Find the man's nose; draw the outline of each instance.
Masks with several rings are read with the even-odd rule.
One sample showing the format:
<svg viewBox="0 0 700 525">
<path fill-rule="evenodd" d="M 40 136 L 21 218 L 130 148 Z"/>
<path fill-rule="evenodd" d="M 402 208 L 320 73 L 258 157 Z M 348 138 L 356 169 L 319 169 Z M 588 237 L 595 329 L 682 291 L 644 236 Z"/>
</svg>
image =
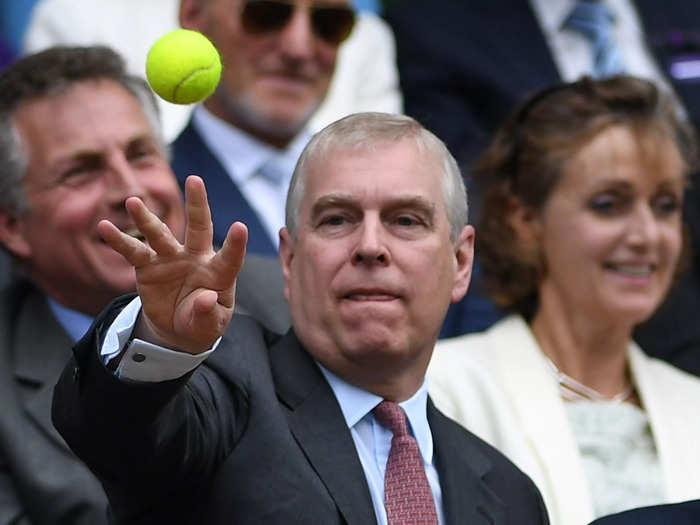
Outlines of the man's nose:
<svg viewBox="0 0 700 525">
<path fill-rule="evenodd" d="M 303 59 L 308 58 L 314 54 L 315 37 L 313 30 L 311 19 L 311 14 L 308 7 L 297 7 L 294 11 L 291 20 L 285 25 L 280 34 L 279 43 L 281 51 L 289 57 L 297 59 Z"/>
<path fill-rule="evenodd" d="M 380 220 L 376 219 L 365 219 L 358 233 L 359 236 L 352 257 L 353 263 L 358 264 L 375 265 L 373 264 L 388 265 L 391 261 L 390 253 L 386 241 L 386 233 Z"/>
<path fill-rule="evenodd" d="M 146 196 L 140 175 L 134 168 L 126 157 L 122 155 L 114 155 L 109 158 L 107 168 L 108 186 L 107 190 L 109 193 L 110 199 L 114 205 L 121 206 L 128 197 L 135 196 L 145 199 Z"/>
</svg>

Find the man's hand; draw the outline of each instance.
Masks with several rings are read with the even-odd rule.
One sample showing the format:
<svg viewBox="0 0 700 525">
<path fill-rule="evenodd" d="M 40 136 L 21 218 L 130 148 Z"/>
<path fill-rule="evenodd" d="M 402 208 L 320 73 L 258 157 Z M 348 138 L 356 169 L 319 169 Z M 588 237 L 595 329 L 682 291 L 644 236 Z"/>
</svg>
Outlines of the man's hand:
<svg viewBox="0 0 700 525">
<path fill-rule="evenodd" d="M 143 305 L 141 320 L 136 336 L 181 351 L 197 354 L 207 350 L 225 330 L 232 316 L 234 305 L 235 280 L 243 263 L 248 229 L 238 221 L 230 227 L 223 247 L 216 254 L 212 247 L 213 227 L 204 184 L 201 178 L 191 175 L 186 182 L 186 205 L 187 225 L 184 245 L 179 243 L 164 223 L 146 207 L 139 197 L 131 197 L 126 200 L 126 207 L 136 226 L 145 238 L 143 242 L 122 232 L 108 220 L 101 221 L 97 227 L 103 239 L 135 267 L 138 291 Z"/>
</svg>

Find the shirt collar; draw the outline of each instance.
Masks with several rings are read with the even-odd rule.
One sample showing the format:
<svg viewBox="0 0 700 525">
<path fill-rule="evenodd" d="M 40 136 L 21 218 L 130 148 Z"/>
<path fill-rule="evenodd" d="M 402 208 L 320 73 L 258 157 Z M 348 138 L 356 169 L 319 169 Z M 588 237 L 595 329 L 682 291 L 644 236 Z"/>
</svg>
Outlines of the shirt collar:
<svg viewBox="0 0 700 525">
<path fill-rule="evenodd" d="M 576 4 L 576 0 L 531 0 L 531 4 L 536 16 L 545 30 L 550 34 L 555 34 L 560 31 L 566 19 Z"/>
<path fill-rule="evenodd" d="M 86 314 L 70 309 L 59 303 L 50 297 L 47 297 L 49 307 L 59 323 L 69 335 L 75 343 L 86 333 L 93 322 L 94 318 Z"/>
<path fill-rule="evenodd" d="M 225 167 L 229 174 L 236 183 L 241 184 L 253 176 L 261 166 L 271 161 L 275 162 L 284 172 L 288 174 L 286 182 L 288 183 L 299 156 L 311 137 L 309 130 L 305 128 L 294 138 L 286 148 L 280 150 L 265 143 L 245 132 L 220 119 L 207 110 L 203 105 L 198 105 L 193 114 L 193 124 L 200 133 L 203 140 L 216 157 Z"/>
<path fill-rule="evenodd" d="M 321 365 L 317 363 L 335 395 L 347 424 L 348 428 L 352 428 L 361 420 L 366 417 L 371 417 L 374 422 L 372 410 L 384 399 L 347 382 Z M 427 418 L 427 383 L 425 379 L 418 391 L 408 400 L 399 403 L 406 414 L 413 434 L 417 442 L 424 460 L 427 464 L 432 464 L 433 445 L 432 436 Z"/>
</svg>

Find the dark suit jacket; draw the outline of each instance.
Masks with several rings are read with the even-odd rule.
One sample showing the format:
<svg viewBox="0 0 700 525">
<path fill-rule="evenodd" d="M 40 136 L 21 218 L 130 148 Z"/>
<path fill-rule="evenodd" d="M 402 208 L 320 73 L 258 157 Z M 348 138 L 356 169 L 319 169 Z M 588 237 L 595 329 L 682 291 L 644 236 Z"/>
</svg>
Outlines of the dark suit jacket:
<svg viewBox="0 0 700 525">
<path fill-rule="evenodd" d="M 245 222 L 249 232 L 247 249 L 248 253 L 271 255 L 276 255 L 277 251 L 274 245 L 257 214 L 243 196 L 225 169 L 208 148 L 190 121 L 172 145 L 173 158 L 171 164 L 182 189 L 187 176 L 193 174 L 201 176 L 206 184 L 214 231 L 214 242 L 218 245 L 222 245 L 231 224 L 236 221 Z"/>
<path fill-rule="evenodd" d="M 0 524 L 35 525 L 97 525 L 107 522 L 107 499 L 98 481 L 70 450 L 51 423 L 50 411 L 53 388 L 70 355 L 72 341 L 52 315 L 44 296 L 25 282 L 15 284 L 0 295 Z"/>
<path fill-rule="evenodd" d="M 486 2 L 401 0 L 385 15 L 394 31 L 397 44 L 397 57 L 406 113 L 416 118 L 446 142 L 447 146 L 467 172 L 470 164 L 486 145 L 493 132 L 525 95 L 561 80 L 538 22 L 527 0 L 490 0 Z M 696 251 L 691 267 L 664 307 L 637 334 L 638 343 L 650 354 L 666 359 L 696 374 L 700 374 L 700 324 L 694 321 L 700 306 L 700 261 Z M 700 50 L 697 28 L 700 17 L 700 3 L 683 0 L 634 0 L 652 53 L 664 73 L 677 57 Z M 451 336 L 483 329 L 502 315 L 486 298 L 482 290 L 477 266 L 472 286 L 465 299 L 450 309 L 440 337 Z M 700 79 L 683 81 L 668 77 L 683 102 L 692 121 L 700 125 Z M 700 197 L 694 189 L 687 194 L 687 218 L 695 243 L 700 247 Z M 467 175 L 473 216 L 480 215 L 479 189 L 470 184 Z M 478 253 L 478 230 L 476 248 Z"/>
<path fill-rule="evenodd" d="M 115 515 L 124 523 L 271 524 L 279 523 L 366 524 L 376 522 L 370 494 L 355 446 L 335 397 L 320 371 L 291 331 L 284 337 L 271 335 L 247 318 L 237 316 L 217 351 L 200 367 L 185 378 L 156 384 L 121 381 L 103 366 L 97 355 L 98 338 L 116 313 L 113 307 L 99 319 L 94 330 L 75 347 L 75 358 L 68 365 L 54 392 L 53 422 L 80 457 L 93 467 L 106 486 Z M 548 522 L 541 498 L 533 483 L 497 451 L 443 416 L 429 402 L 428 417 L 435 443 L 435 459 L 441 482 L 447 523 L 535 524 Z"/>
<path fill-rule="evenodd" d="M 589 525 L 663 525 L 667 524 L 678 525 L 697 525 L 700 521 L 700 500 L 695 500 L 681 503 L 640 508 L 604 517 L 594 521 Z"/>
<path fill-rule="evenodd" d="M 245 260 L 237 279 L 236 286 L 236 312 L 252 316 L 267 329 L 280 334 L 285 333 L 291 325 L 288 304 L 284 295 L 284 280 L 278 255 L 271 256 L 251 254 L 246 254 Z"/>
<path fill-rule="evenodd" d="M 19 280 L 0 295 L 0 524 L 35 525 L 98 525 L 106 522 L 107 499 L 98 481 L 70 450 L 51 423 L 51 400 L 54 386 L 70 355 L 73 342 L 54 317 L 43 295 L 24 280 Z M 290 325 L 288 307 L 283 294 L 284 285 L 278 256 L 248 255 L 237 280 L 236 297 L 236 310 L 257 318 L 267 329 L 280 333 L 287 331 Z"/>
</svg>

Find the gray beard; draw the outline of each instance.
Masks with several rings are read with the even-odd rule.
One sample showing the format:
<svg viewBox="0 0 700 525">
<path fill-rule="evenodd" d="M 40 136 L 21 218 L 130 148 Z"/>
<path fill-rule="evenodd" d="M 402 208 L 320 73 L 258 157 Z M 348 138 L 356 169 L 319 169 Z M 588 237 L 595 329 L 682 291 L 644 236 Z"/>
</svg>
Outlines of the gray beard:
<svg viewBox="0 0 700 525">
<path fill-rule="evenodd" d="M 322 101 L 322 98 L 316 102 L 305 115 L 293 122 L 282 123 L 268 119 L 256 111 L 253 104 L 244 96 L 233 97 L 220 86 L 216 93 L 222 103 L 228 121 L 259 138 L 263 140 L 271 139 L 290 142 L 306 125 Z"/>
</svg>

